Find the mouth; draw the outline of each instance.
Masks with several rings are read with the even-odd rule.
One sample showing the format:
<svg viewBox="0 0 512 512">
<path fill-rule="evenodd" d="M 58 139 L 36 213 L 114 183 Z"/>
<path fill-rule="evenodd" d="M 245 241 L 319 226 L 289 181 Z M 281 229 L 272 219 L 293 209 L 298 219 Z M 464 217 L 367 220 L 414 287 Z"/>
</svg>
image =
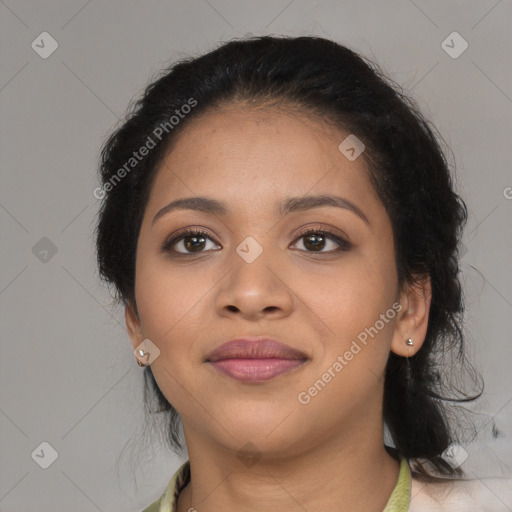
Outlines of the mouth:
<svg viewBox="0 0 512 512">
<path fill-rule="evenodd" d="M 303 352 L 270 338 L 239 338 L 223 344 L 208 355 L 205 361 L 218 371 L 230 377 L 243 382 L 264 382 L 275 378 L 283 374 L 288 373 L 301 366 L 309 360 L 308 356 Z"/>
<path fill-rule="evenodd" d="M 214 362 L 209 362 L 213 367 L 222 373 L 237 380 L 244 382 L 264 382 L 273 379 L 282 374 L 287 373 L 304 364 L 307 360 L 291 359 L 279 359 L 270 358 L 266 359 L 227 359 Z"/>
</svg>

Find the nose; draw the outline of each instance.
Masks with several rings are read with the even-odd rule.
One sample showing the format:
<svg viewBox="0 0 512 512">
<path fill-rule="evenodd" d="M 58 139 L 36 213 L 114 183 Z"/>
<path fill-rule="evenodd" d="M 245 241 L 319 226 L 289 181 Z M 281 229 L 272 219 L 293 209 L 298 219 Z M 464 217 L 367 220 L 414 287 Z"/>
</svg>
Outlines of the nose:
<svg viewBox="0 0 512 512">
<path fill-rule="evenodd" d="M 264 250 L 260 256 L 250 263 L 246 261 L 235 252 L 229 263 L 231 270 L 221 284 L 215 299 L 217 313 L 221 316 L 227 317 L 238 316 L 247 320 L 255 321 L 266 318 L 271 319 L 285 318 L 293 312 L 294 304 L 293 293 L 286 282 L 282 272 L 273 265 Z"/>
</svg>

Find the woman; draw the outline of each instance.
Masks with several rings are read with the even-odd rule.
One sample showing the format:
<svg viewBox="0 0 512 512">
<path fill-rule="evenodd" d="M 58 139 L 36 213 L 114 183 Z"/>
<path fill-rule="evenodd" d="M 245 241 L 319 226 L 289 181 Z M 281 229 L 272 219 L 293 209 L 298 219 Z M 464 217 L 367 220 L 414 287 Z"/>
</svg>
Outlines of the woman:
<svg viewBox="0 0 512 512">
<path fill-rule="evenodd" d="M 173 476 L 162 496 L 145 511 L 281 510 L 338 511 L 473 510 L 474 500 L 462 485 L 461 452 L 445 400 L 466 400 L 452 391 L 441 364 L 451 352 L 464 363 L 461 318 L 463 307 L 458 277 L 458 245 L 467 213 L 463 200 L 454 192 L 447 163 L 432 130 L 412 102 L 392 87 L 375 66 L 342 45 L 320 38 L 263 37 L 230 42 L 207 54 L 178 63 L 149 86 L 124 123 L 107 141 L 102 151 L 100 196 L 104 199 L 97 228 L 98 263 L 102 278 L 115 286 L 116 297 L 125 307 L 127 326 L 138 365 L 145 366 L 146 384 L 168 417 L 169 446 L 179 450 L 178 420 L 182 423 L 189 458 Z M 499 511 L 501 496 L 485 502 Z"/>
</svg>

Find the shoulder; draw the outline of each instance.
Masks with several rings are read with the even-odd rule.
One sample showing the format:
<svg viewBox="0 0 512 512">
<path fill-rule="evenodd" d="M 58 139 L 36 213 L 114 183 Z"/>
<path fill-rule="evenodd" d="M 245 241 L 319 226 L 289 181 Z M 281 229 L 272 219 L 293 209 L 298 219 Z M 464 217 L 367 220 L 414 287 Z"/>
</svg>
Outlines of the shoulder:
<svg viewBox="0 0 512 512">
<path fill-rule="evenodd" d="M 512 508 L 512 478 L 497 478 L 462 480 L 448 480 L 431 483 L 426 483 L 413 477 L 412 482 L 410 512 L 510 512 Z"/>
</svg>

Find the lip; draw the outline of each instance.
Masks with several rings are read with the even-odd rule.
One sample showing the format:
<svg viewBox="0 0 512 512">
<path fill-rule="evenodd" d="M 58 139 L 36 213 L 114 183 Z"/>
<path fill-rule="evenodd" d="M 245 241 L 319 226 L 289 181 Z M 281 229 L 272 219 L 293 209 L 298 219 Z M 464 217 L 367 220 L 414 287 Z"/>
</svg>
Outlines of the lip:
<svg viewBox="0 0 512 512">
<path fill-rule="evenodd" d="M 310 358 L 303 352 L 270 338 L 238 338 L 223 344 L 209 353 L 205 360 L 220 372 L 233 378 L 245 382 L 263 382 L 289 372 L 302 365 Z"/>
</svg>

